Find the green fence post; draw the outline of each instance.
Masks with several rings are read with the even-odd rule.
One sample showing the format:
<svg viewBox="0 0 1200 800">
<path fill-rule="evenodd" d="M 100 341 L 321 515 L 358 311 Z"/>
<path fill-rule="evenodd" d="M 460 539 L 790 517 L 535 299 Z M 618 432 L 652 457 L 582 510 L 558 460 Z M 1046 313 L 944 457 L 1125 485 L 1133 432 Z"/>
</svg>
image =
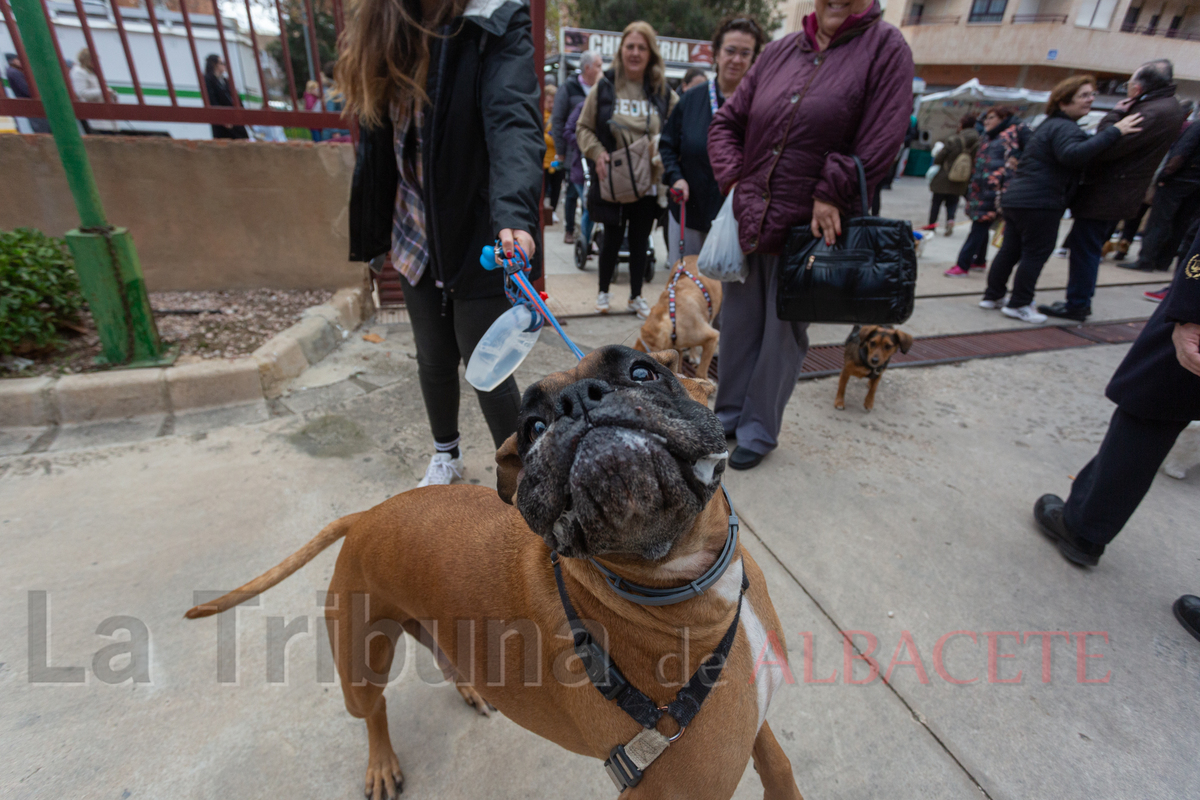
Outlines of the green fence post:
<svg viewBox="0 0 1200 800">
<path fill-rule="evenodd" d="M 11 0 L 28 59 L 81 222 L 80 228 L 67 232 L 66 238 L 74 258 L 82 290 L 95 320 L 103 351 L 98 361 L 116 366 L 156 366 L 173 360 L 165 352 L 156 329 L 136 249 L 127 229 L 113 227 L 107 222 L 52 40 L 50 28 L 40 0 Z"/>
</svg>

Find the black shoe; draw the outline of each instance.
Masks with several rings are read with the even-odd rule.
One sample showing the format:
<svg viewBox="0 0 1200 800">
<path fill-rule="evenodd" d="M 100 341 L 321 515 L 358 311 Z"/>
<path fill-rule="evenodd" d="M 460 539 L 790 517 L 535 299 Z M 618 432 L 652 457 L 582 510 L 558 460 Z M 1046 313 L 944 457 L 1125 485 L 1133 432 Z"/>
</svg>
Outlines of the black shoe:
<svg viewBox="0 0 1200 800">
<path fill-rule="evenodd" d="M 1119 268 L 1133 271 L 1146 272 L 1150 272 L 1155 271 L 1155 268 L 1143 265 L 1138 261 L 1131 263 L 1118 263 L 1114 264 Z"/>
<path fill-rule="evenodd" d="M 1183 595 L 1177 599 L 1173 605 L 1173 613 L 1182 626 L 1194 637 L 1200 640 L 1200 598 L 1192 595 Z"/>
<path fill-rule="evenodd" d="M 1039 498 L 1034 507 L 1034 516 L 1045 535 L 1053 541 L 1061 553 L 1066 559 L 1079 566 L 1096 566 L 1105 549 L 1104 545 L 1098 545 L 1087 541 L 1073 534 L 1067 529 L 1063 520 L 1064 501 L 1056 495 L 1048 494 Z"/>
<path fill-rule="evenodd" d="M 1049 316 L 1068 319 L 1080 322 L 1084 322 L 1091 315 L 1091 311 L 1090 307 L 1080 309 L 1069 306 L 1063 300 L 1050 305 L 1038 305 L 1038 311 Z"/>
<path fill-rule="evenodd" d="M 766 454 L 760 454 L 738 445 L 729 459 L 728 465 L 732 468 L 738 470 L 748 470 L 757 466 L 764 458 Z"/>
</svg>

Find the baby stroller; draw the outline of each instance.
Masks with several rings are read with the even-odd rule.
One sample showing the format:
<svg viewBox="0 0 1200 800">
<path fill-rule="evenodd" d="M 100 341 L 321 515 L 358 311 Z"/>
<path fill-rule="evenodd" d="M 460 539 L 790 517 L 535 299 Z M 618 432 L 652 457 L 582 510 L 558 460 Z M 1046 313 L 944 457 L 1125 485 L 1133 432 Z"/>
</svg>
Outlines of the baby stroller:
<svg viewBox="0 0 1200 800">
<path fill-rule="evenodd" d="M 605 232 L 603 223 L 596 223 L 593 228 L 591 241 L 585 240 L 582 228 L 574 246 L 575 267 L 582 271 L 586 270 L 588 260 L 594 252 L 598 253 L 603 247 Z M 647 284 L 652 281 L 656 268 L 656 258 L 653 242 L 653 229 L 645 244 L 648 258 L 643 279 Z M 626 233 L 619 252 L 617 271 L 619 271 L 621 263 L 629 263 L 630 244 Z M 584 194 L 582 202 L 586 203 L 592 178 L 587 159 L 582 159 L 584 178 Z"/>
</svg>

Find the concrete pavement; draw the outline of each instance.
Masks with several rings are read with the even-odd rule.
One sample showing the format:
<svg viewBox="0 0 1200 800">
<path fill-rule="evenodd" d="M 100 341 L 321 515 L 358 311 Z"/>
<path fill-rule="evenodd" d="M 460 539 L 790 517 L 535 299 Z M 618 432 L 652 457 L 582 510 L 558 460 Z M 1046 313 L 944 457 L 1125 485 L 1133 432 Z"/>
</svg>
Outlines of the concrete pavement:
<svg viewBox="0 0 1200 800">
<path fill-rule="evenodd" d="M 1097 449 L 1112 408 L 1102 388 L 1129 346 L 1113 345 L 888 372 L 869 415 L 860 408 L 866 384 L 851 383 L 846 412 L 833 410 L 835 378 L 800 382 L 788 407 L 781 447 L 751 473 L 729 473 L 727 483 L 745 525 L 743 541 L 762 567 L 787 634 L 795 683 L 779 691 L 768 716 L 806 798 L 1188 798 L 1200 796 L 1194 755 L 1200 748 L 1200 646 L 1172 618 L 1169 605 L 1180 593 L 1200 593 L 1200 468 L 1181 481 L 1159 475 L 1146 501 L 1094 571 L 1068 565 L 1033 527 L 1030 508 L 1042 491 L 1068 492 L 1071 478 Z M 82 442 L 38 455 L 0 457 L 0 620 L 0 750 L 0 795 L 7 797 L 360 797 L 367 742 L 363 724 L 345 713 L 337 683 L 328 681 L 316 594 L 326 587 L 338 551 L 335 546 L 238 615 L 236 681 L 221 681 L 217 621 L 181 619 L 197 591 L 231 589 L 281 560 L 330 521 L 414 486 L 431 452 L 408 326 L 374 325 L 382 344 L 353 338 L 290 384 L 271 418 L 117 445 Z M 391 732 L 406 778 L 406 798 L 612 797 L 600 766 L 526 733 L 503 717 L 479 718 L 447 686 L 431 686 L 429 656 L 410 642 L 407 666 L 387 693 Z M 908 329 L 927 334 L 1024 325 L 974 307 L 970 296 L 921 299 Z M 473 394 L 465 390 L 461 414 L 468 481 L 493 484 L 492 446 Z M 638 324 L 630 317 L 569 319 L 567 330 L 584 348 L 630 340 Z M 130 659 L 102 651 L 130 638 L 131 616 L 146 627 L 148 681 L 114 681 Z M 522 387 L 574 360 L 547 332 L 517 375 Z M 1095 306 L 1111 319 L 1149 314 L 1137 286 L 1102 288 Z M 305 625 L 286 648 L 286 671 L 268 644 L 268 625 Z M 748 768 L 735 797 L 762 797 L 757 775 Z M 77 675 L 40 672 L 39 666 L 81 668 L 84 683 L 45 683 Z M 846 326 L 818 326 L 813 341 L 841 341 Z M 891 682 L 885 684 L 859 655 L 874 657 Z M 849 654 L 838 631 L 856 631 Z"/>
</svg>

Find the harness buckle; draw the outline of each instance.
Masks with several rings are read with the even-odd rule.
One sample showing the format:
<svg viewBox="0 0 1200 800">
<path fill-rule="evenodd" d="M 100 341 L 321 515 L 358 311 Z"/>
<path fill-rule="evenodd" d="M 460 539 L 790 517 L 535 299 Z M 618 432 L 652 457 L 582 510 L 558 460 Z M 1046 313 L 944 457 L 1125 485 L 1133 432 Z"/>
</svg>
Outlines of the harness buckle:
<svg viewBox="0 0 1200 800">
<path fill-rule="evenodd" d="M 575 652 L 582 662 L 589 679 L 606 700 L 613 700 L 623 693 L 628 685 L 627 680 L 613 662 L 608 653 L 593 640 L 575 644 Z"/>
<path fill-rule="evenodd" d="M 623 793 L 628 788 L 635 787 L 641 780 L 644 774 L 642 770 L 637 767 L 627 753 L 624 745 L 617 745 L 612 750 L 609 757 L 604 763 L 604 767 L 619 793 Z"/>
</svg>

